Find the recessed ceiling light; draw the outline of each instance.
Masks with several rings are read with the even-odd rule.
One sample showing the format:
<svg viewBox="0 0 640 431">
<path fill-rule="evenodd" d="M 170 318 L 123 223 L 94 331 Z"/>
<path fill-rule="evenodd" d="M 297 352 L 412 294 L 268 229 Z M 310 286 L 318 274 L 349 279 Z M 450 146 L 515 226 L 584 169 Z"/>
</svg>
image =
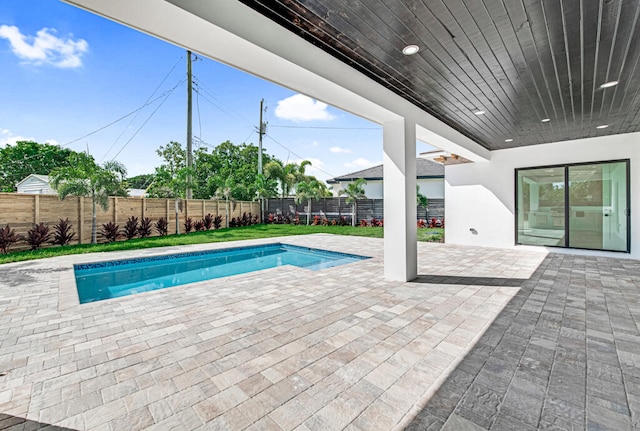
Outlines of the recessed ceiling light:
<svg viewBox="0 0 640 431">
<path fill-rule="evenodd" d="M 415 45 L 408 45 L 404 47 L 402 51 L 403 54 L 408 56 L 416 54 L 419 50 L 420 49 L 419 46 Z"/>
<path fill-rule="evenodd" d="M 474 111 L 474 114 L 477 115 L 481 115 L 485 114 L 485 111 L 481 110 L 478 110 Z"/>
<path fill-rule="evenodd" d="M 608 125 L 606 124 L 602 125 L 600 125 L 595 128 L 599 129 L 604 129 L 608 127 Z"/>
<path fill-rule="evenodd" d="M 612 87 L 618 84 L 618 81 L 612 81 L 604 83 L 599 87 L 602 88 L 607 88 Z"/>
<path fill-rule="evenodd" d="M 514 140 L 512 138 L 508 138 L 503 141 L 505 142 L 511 142 Z"/>
<path fill-rule="evenodd" d="M 544 123 L 546 122 L 549 122 L 550 120 L 549 118 L 545 118 L 540 121 Z"/>
</svg>

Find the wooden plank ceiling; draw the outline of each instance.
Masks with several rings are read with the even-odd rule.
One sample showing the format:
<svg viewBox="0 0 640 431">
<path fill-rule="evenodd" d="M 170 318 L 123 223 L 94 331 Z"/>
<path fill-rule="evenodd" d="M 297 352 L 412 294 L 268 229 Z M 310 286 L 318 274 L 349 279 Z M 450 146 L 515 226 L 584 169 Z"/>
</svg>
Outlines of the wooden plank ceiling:
<svg viewBox="0 0 640 431">
<path fill-rule="evenodd" d="M 245 4 L 343 61 L 451 126 L 490 150 L 606 135 L 640 131 L 640 31 L 639 26 L 640 0 L 267 0 L 239 0 Z M 420 49 L 416 55 L 406 56 L 401 50 L 408 45 L 417 45 Z M 619 81 L 618 85 L 606 89 L 599 86 L 610 81 Z"/>
</svg>

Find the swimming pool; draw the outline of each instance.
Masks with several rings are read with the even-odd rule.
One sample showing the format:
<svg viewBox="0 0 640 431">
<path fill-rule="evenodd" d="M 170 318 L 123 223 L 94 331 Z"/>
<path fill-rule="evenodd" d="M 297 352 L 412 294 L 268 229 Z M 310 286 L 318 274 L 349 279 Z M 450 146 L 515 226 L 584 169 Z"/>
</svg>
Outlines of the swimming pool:
<svg viewBox="0 0 640 431">
<path fill-rule="evenodd" d="M 206 280 L 256 271 L 286 265 L 292 265 L 311 270 L 318 270 L 363 260 L 369 257 L 277 243 L 265 245 L 241 247 L 149 257 L 74 265 L 76 284 L 80 303 L 87 303 Z"/>
</svg>

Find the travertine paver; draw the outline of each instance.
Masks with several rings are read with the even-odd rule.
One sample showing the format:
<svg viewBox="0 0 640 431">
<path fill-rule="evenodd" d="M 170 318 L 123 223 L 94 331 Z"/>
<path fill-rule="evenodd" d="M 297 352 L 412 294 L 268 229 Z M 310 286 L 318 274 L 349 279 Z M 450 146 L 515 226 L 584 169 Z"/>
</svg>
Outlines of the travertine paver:
<svg viewBox="0 0 640 431">
<path fill-rule="evenodd" d="M 439 429 L 517 429 L 512 425 L 538 427 L 548 424 L 592 427 L 631 426 L 640 398 L 636 389 L 640 387 L 637 317 L 637 262 L 549 255 L 539 251 L 419 244 L 419 279 L 409 284 L 384 280 L 382 266 L 382 240 L 326 235 L 285 238 L 284 242 L 373 256 L 371 260 L 315 272 L 289 266 L 79 306 L 71 267 L 74 263 L 275 241 L 269 240 L 67 257 L 1 266 L 0 293 L 0 429 L 37 429 L 51 424 L 64 429 L 120 430 L 124 429 L 339 430 Z"/>
<path fill-rule="evenodd" d="M 553 254 L 548 256 L 530 278 L 522 281 L 520 290 L 452 374 L 420 411 L 408 426 L 408 430 L 586 430 L 639 430 L 640 424 L 640 261 Z"/>
</svg>

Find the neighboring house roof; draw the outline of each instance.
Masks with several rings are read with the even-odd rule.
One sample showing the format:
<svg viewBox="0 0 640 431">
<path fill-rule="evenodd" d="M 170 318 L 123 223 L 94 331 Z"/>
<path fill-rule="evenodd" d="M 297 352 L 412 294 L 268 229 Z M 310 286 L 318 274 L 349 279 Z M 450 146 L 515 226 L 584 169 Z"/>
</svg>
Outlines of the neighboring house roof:
<svg viewBox="0 0 640 431">
<path fill-rule="evenodd" d="M 23 183 L 33 178 L 39 180 L 45 184 L 49 184 L 49 178 L 47 175 L 33 174 L 29 174 L 29 175 L 19 182 L 16 186 L 20 186 Z"/>
<path fill-rule="evenodd" d="M 444 167 L 442 164 L 423 158 L 416 158 L 416 175 L 417 179 L 437 178 L 444 178 Z M 342 181 L 353 181 L 359 178 L 362 178 L 368 181 L 383 179 L 383 165 L 379 165 L 373 167 L 340 176 L 327 180 L 327 183 L 331 184 L 335 184 Z"/>
</svg>

